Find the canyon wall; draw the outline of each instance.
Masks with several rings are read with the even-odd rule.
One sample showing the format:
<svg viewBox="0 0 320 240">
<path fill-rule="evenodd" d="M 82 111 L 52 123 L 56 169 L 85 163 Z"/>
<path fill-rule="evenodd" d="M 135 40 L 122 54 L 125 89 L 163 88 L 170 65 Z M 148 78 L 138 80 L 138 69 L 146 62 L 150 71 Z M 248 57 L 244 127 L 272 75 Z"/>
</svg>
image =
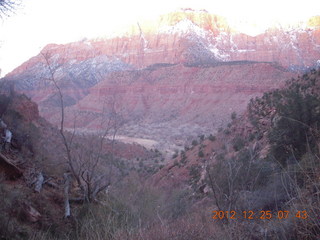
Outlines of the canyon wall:
<svg viewBox="0 0 320 240">
<path fill-rule="evenodd" d="M 319 17 L 312 18 L 307 23 L 294 27 L 283 27 L 271 28 L 258 36 L 250 36 L 231 28 L 225 18 L 210 14 L 205 11 L 195 11 L 186 9 L 162 16 L 157 21 L 148 23 L 138 23 L 125 34 L 114 38 L 89 40 L 60 45 L 50 43 L 36 56 L 32 58 L 7 75 L 5 79 L 15 82 L 15 90 L 26 94 L 39 104 L 40 113 L 56 125 L 60 120 L 60 100 L 57 92 L 56 83 L 62 91 L 67 115 L 67 127 L 75 126 L 75 118 L 77 127 L 90 131 L 100 129 L 104 120 L 115 116 L 125 124 L 121 131 L 127 135 L 156 138 L 177 138 L 188 135 L 204 133 L 226 125 L 232 112 L 242 113 L 251 98 L 271 89 L 281 87 L 286 80 L 296 76 L 294 72 L 320 66 L 320 24 Z"/>
</svg>

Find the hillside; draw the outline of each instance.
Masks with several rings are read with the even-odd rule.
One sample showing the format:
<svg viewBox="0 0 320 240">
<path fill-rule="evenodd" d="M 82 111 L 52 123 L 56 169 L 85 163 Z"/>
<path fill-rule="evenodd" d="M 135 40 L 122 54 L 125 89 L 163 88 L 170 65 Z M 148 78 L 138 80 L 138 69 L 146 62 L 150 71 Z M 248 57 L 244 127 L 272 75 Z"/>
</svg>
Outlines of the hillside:
<svg viewBox="0 0 320 240">
<path fill-rule="evenodd" d="M 134 170 L 144 176 L 148 176 L 160 168 L 161 154 L 149 151 L 138 144 L 127 144 L 110 139 L 89 135 L 91 134 L 64 133 L 68 146 L 67 150 L 60 131 L 40 116 L 37 105 L 24 95 L 8 91 L 7 83 L 2 81 L 0 97 L 0 113 L 2 124 L 0 128 L 2 137 L 4 124 L 12 133 L 12 141 L 8 148 L 3 148 L 3 140 L 1 140 L 0 157 L 0 182 L 1 202 L 0 235 L 2 239 L 29 239 L 39 231 L 48 231 L 54 225 L 61 227 L 62 234 L 66 234 L 67 228 L 63 230 L 63 225 L 72 226 L 72 221 L 62 220 L 64 212 L 63 177 L 73 168 L 75 174 L 71 175 L 72 188 L 70 192 L 70 198 L 75 202 L 83 202 L 76 183 L 77 176 L 80 181 L 94 186 L 93 181 L 100 187 L 107 182 L 108 186 L 117 182 Z M 83 174 L 87 171 L 92 175 L 88 181 Z M 68 154 L 71 154 L 71 159 L 67 158 Z"/>
<path fill-rule="evenodd" d="M 225 212 L 214 217 L 216 222 L 224 222 L 229 230 L 241 238 L 251 239 L 260 238 L 262 235 L 277 239 L 289 238 L 298 239 L 302 238 L 311 239 L 318 239 L 320 232 L 320 227 L 317 219 L 320 213 L 319 204 L 319 144 L 320 138 L 318 126 L 320 119 L 319 107 L 320 103 L 320 70 L 314 70 L 295 79 L 288 80 L 283 88 L 266 92 L 262 96 L 251 100 L 244 114 L 240 116 L 233 114 L 230 118 L 230 124 L 214 136 L 195 138 L 190 145 L 186 145 L 184 149 L 176 154 L 172 162 L 168 164 L 153 176 L 153 184 L 168 190 L 173 187 L 193 192 L 192 199 L 206 209 Z M 258 220 L 247 221 L 240 216 L 243 211 L 251 211 Z M 279 211 L 289 211 L 290 215 L 279 221 Z M 231 211 L 243 220 L 234 220 L 229 216 Z M 272 214 L 267 218 L 258 215 L 266 211 Z M 299 215 L 303 210 L 305 214 L 304 218 Z M 260 219 L 267 219 L 266 223 Z"/>
<path fill-rule="evenodd" d="M 2 177 L 0 182 L 1 200 L 1 236 L 5 239 L 81 239 L 92 238 L 92 233 L 96 234 L 95 239 L 184 239 L 188 238 L 209 239 L 215 237 L 231 239 L 260 239 L 263 235 L 271 238 L 318 239 L 320 232 L 318 219 L 319 211 L 319 134 L 318 130 L 320 97 L 320 71 L 313 70 L 295 79 L 287 80 L 283 87 L 265 92 L 262 96 L 251 100 L 243 115 L 231 114 L 229 125 L 214 135 L 200 136 L 175 155 L 174 159 L 157 168 L 150 163 L 159 164 L 159 151 L 148 152 L 136 145 L 130 147 L 116 142 L 114 150 L 121 146 L 118 157 L 113 162 L 109 155 L 98 154 L 100 150 L 97 136 L 79 135 L 73 140 L 72 155 L 80 165 L 73 165 L 83 170 L 82 174 L 73 176 L 70 194 L 72 216 L 62 219 L 64 214 L 66 181 L 63 177 L 70 171 L 70 166 L 65 161 L 67 153 L 64 149 L 59 131 L 44 120 L 39 117 L 36 105 L 23 95 L 1 95 L 1 108 L 2 118 L 12 131 L 14 136 L 11 148 L 0 155 Z M 81 198 L 81 185 L 83 180 L 93 187 L 85 174 L 92 166 L 95 171 L 94 179 L 101 179 L 101 173 L 106 173 L 112 180 L 110 189 L 93 199 L 85 201 Z M 39 176 L 43 176 L 45 181 L 39 191 L 37 187 Z M 111 149 L 107 141 L 103 153 L 110 154 Z M 94 159 L 102 159 L 96 169 Z M 67 139 L 72 140 L 72 136 L 65 132 Z M 129 153 L 125 162 L 123 152 Z M 81 176 L 82 180 L 77 183 L 77 176 Z M 131 156 L 129 149 L 135 149 Z M 159 220 L 162 225 L 159 232 Z"/>
</svg>

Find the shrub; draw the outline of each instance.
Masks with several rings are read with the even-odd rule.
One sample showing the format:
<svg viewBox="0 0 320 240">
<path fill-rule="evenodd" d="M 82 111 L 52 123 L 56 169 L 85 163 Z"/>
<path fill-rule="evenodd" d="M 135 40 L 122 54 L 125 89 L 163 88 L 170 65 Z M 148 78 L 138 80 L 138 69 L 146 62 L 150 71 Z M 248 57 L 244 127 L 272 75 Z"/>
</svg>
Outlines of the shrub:
<svg viewBox="0 0 320 240">
<path fill-rule="evenodd" d="M 204 141 L 205 136 L 203 135 L 201 135 L 199 136 L 200 142 Z"/>
<path fill-rule="evenodd" d="M 237 137 L 233 139 L 233 147 L 235 151 L 239 151 L 240 150 L 245 146 L 245 142 L 244 139 L 239 136 L 237 136 Z"/>
<path fill-rule="evenodd" d="M 142 168 L 143 168 L 144 164 L 143 165 L 143 161 L 140 161 L 139 163 L 139 167 Z"/>
<path fill-rule="evenodd" d="M 232 120 L 235 120 L 237 116 L 236 112 L 232 112 L 231 117 Z"/>
<path fill-rule="evenodd" d="M 198 157 L 202 157 L 200 158 L 204 157 L 204 154 L 202 150 L 201 149 L 198 153 Z"/>
<path fill-rule="evenodd" d="M 211 134 L 210 134 L 208 138 L 210 141 L 215 141 L 216 139 L 216 137 Z"/>
<path fill-rule="evenodd" d="M 198 141 L 197 140 L 193 140 L 192 143 L 193 146 L 197 146 L 198 145 Z"/>
<path fill-rule="evenodd" d="M 225 128 L 224 133 L 226 135 L 228 135 L 232 132 L 230 130 L 226 129 Z"/>
<path fill-rule="evenodd" d="M 162 210 L 164 214 L 168 219 L 172 220 L 177 218 L 186 214 L 190 205 L 189 197 L 191 193 L 187 190 L 182 190 L 178 189 L 172 191 L 166 200 L 166 204 L 164 205 Z"/>
<path fill-rule="evenodd" d="M 320 111 L 316 110 L 319 108 L 320 97 L 307 94 L 304 93 L 300 85 L 293 84 L 292 89 L 287 90 L 283 94 L 284 101 L 276 104 L 276 106 L 278 115 L 280 116 L 275 123 L 268 136 L 271 144 L 271 153 L 282 165 L 286 165 L 288 158 L 294 155 L 294 158 L 299 159 L 306 151 L 308 147 L 315 148 L 315 139 L 312 130 L 320 120 Z"/>
<path fill-rule="evenodd" d="M 255 139 L 256 135 L 254 133 L 250 133 L 248 140 L 251 142 Z"/>
<path fill-rule="evenodd" d="M 183 155 L 180 162 L 181 162 L 182 165 L 186 164 L 187 160 L 186 156 L 184 155 Z"/>
</svg>

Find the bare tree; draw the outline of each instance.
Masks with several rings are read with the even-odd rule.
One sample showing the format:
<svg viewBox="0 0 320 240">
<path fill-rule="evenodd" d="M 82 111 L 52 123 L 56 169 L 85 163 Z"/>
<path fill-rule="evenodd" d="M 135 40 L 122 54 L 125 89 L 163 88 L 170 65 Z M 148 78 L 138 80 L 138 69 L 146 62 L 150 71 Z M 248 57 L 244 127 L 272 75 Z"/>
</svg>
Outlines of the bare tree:
<svg viewBox="0 0 320 240">
<path fill-rule="evenodd" d="M 114 101 L 109 104 L 110 111 L 107 115 L 104 108 L 102 115 L 106 115 L 101 126 L 102 131 L 96 136 L 91 136 L 87 135 L 84 137 L 76 133 L 76 124 L 74 124 L 73 132 L 65 132 L 65 121 L 66 117 L 65 112 L 65 99 L 63 95 L 63 89 L 60 82 L 57 79 L 56 75 L 61 65 L 53 61 L 49 53 L 42 53 L 47 69 L 45 80 L 47 80 L 56 91 L 58 96 L 61 118 L 59 126 L 59 129 L 63 144 L 66 151 L 66 163 L 70 172 L 69 174 L 64 176 L 65 182 L 64 192 L 65 200 L 65 217 L 70 216 L 70 206 L 69 201 L 86 202 L 91 202 L 97 200 L 97 195 L 108 187 L 111 182 L 111 168 L 107 169 L 106 164 L 102 164 L 103 161 L 113 161 L 113 155 L 111 152 L 111 158 L 107 159 L 104 153 L 104 145 L 109 135 L 112 134 L 112 149 L 115 136 L 123 121 L 117 121 L 120 119 L 116 111 L 115 105 Z M 70 198 L 69 195 L 71 181 L 69 176 L 73 177 L 77 183 L 81 192 L 81 196 L 76 198 Z"/>
</svg>

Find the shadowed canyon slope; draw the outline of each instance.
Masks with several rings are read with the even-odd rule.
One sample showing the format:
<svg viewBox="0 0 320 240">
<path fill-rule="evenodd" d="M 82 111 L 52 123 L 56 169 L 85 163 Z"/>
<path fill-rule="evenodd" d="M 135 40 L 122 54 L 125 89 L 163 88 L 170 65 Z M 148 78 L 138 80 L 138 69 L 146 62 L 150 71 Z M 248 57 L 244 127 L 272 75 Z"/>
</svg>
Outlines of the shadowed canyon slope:
<svg viewBox="0 0 320 240">
<path fill-rule="evenodd" d="M 75 126 L 87 130 L 98 130 L 106 117 L 115 116 L 126 124 L 121 129 L 121 134 L 133 137 L 150 138 L 159 141 L 174 140 L 178 145 L 181 137 L 203 133 L 227 125 L 232 112 L 242 113 L 250 99 L 268 90 L 282 86 L 285 81 L 296 75 L 288 70 L 300 70 L 319 65 L 320 53 L 320 31 L 319 17 L 314 17 L 302 27 L 294 28 L 273 28 L 257 36 L 249 36 L 230 28 L 224 18 L 210 14 L 205 11 L 184 10 L 161 16 L 159 21 L 146 24 L 142 23 L 132 28 L 130 34 L 110 39 L 96 40 L 88 40 L 62 45 L 51 44 L 45 47 L 38 56 L 32 58 L 6 76 L 8 80 L 16 82 L 15 89 L 26 94 L 39 104 L 40 113 L 53 123 L 57 124 L 60 120 L 59 99 L 53 83 L 47 80 L 53 74 L 56 81 L 62 89 L 67 112 L 67 127 Z"/>
</svg>

